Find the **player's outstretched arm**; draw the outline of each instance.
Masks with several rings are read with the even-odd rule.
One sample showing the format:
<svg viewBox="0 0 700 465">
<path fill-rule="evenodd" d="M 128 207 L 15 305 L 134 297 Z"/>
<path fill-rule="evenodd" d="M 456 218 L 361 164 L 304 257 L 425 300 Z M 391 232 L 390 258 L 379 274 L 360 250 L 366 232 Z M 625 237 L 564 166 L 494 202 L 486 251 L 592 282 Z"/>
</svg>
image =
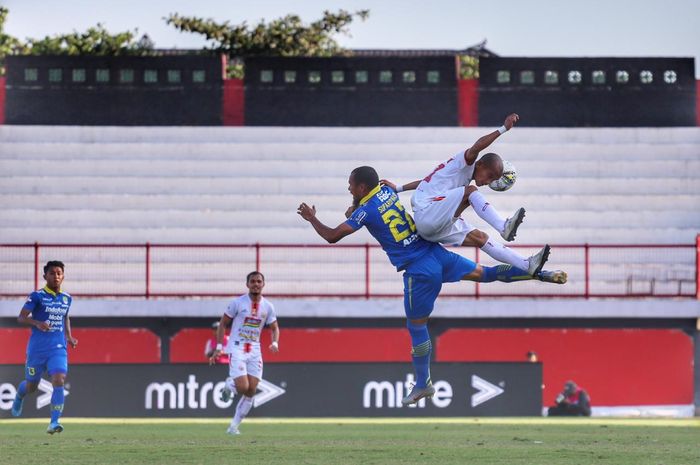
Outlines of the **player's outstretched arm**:
<svg viewBox="0 0 700 465">
<path fill-rule="evenodd" d="M 399 192 L 411 190 L 415 190 L 419 184 L 420 184 L 421 180 L 417 180 L 403 185 L 397 185 L 386 179 L 379 180 L 381 185 L 385 185 L 398 193 Z"/>
<path fill-rule="evenodd" d="M 480 152 L 492 144 L 499 136 L 512 128 L 519 120 L 519 115 L 514 113 L 507 116 L 503 125 L 498 129 L 478 139 L 473 145 L 473 146 L 466 150 L 464 154 L 467 165 L 472 165 L 476 160 Z"/>
<path fill-rule="evenodd" d="M 346 223 L 342 223 L 335 228 L 331 228 L 323 224 L 316 216 L 316 211 L 315 206 L 309 206 L 303 202 L 298 208 L 297 213 L 305 220 L 311 223 L 316 232 L 325 240 L 330 243 L 335 243 L 337 242 L 346 236 L 355 232 L 355 231 L 351 226 Z"/>
</svg>

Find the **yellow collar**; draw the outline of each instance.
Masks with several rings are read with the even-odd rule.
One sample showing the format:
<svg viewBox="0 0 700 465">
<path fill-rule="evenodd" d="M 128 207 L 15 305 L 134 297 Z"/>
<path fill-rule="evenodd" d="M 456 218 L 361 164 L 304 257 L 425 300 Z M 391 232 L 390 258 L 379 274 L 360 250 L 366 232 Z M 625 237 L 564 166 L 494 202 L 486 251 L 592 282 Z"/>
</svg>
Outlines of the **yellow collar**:
<svg viewBox="0 0 700 465">
<path fill-rule="evenodd" d="M 45 291 L 54 296 L 54 297 L 57 296 L 57 293 L 52 290 L 47 286 L 46 286 L 42 289 Z M 63 290 L 59 289 L 58 293 L 61 293 L 62 291 Z"/>
<path fill-rule="evenodd" d="M 362 205 L 366 204 L 370 199 L 372 197 L 377 194 L 381 188 L 381 185 L 378 185 L 373 189 L 365 196 L 360 200 L 359 204 Z"/>
</svg>

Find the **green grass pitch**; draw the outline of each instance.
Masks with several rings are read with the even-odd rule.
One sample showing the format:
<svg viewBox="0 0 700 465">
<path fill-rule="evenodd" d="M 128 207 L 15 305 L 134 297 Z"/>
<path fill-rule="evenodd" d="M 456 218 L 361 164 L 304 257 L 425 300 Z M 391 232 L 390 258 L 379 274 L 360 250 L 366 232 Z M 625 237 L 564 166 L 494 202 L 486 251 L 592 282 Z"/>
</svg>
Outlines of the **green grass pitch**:
<svg viewBox="0 0 700 465">
<path fill-rule="evenodd" d="M 92 419 L 65 418 L 65 432 L 51 436 L 45 433 L 48 420 L 0 419 L 0 464 L 16 465 L 31 464 L 197 464 L 208 465 L 241 463 L 252 464 L 504 464 L 569 465 L 612 464 L 653 465 L 700 464 L 700 419 L 657 420 L 653 419 L 497 419 L 458 418 L 460 419 L 248 419 L 241 426 L 242 435 L 233 437 L 225 434 L 228 421 L 217 419 L 186 420 Z"/>
</svg>

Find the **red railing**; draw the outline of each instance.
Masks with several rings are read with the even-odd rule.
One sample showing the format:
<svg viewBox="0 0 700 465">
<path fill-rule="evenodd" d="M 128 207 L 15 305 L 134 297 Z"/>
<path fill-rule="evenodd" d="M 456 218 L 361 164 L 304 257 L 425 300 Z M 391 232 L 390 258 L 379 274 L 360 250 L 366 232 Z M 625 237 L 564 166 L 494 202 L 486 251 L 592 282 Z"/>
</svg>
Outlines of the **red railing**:
<svg viewBox="0 0 700 465">
<path fill-rule="evenodd" d="M 372 244 L 320 245 L 314 244 L 0 244 L 0 298 L 21 297 L 42 285 L 42 266 L 49 260 L 62 260 L 66 265 L 66 289 L 74 295 L 84 297 L 223 297 L 245 292 L 244 276 L 252 270 L 261 270 L 266 276 L 266 295 L 278 297 L 350 297 L 354 298 L 399 297 L 403 292 L 401 280 L 379 246 Z M 603 297 L 700 298 L 698 264 L 700 260 L 700 235 L 695 244 L 638 244 L 634 245 L 582 244 L 553 245 L 550 260 L 545 268 L 566 270 L 570 281 L 564 286 L 531 281 L 514 283 L 481 283 L 464 282 L 444 285 L 441 297 L 548 297 L 581 298 Z M 495 262 L 475 248 L 452 248 L 456 252 L 487 266 Z M 514 245 L 523 256 L 535 252 L 540 246 Z"/>
</svg>

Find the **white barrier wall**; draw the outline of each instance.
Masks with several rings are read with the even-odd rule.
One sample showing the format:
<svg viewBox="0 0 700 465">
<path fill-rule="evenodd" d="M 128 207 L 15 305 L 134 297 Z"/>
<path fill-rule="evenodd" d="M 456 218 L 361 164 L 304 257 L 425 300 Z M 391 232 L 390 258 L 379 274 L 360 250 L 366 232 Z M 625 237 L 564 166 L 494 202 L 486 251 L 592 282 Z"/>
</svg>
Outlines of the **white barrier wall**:
<svg viewBox="0 0 700 465">
<path fill-rule="evenodd" d="M 562 300 L 554 299 L 532 300 L 487 299 L 483 300 L 439 298 L 431 318 L 594 318 L 598 321 L 602 318 L 700 318 L 700 305 L 693 300 L 666 301 L 636 299 L 614 300 Z M 197 300 L 93 299 L 75 299 L 70 312 L 73 318 L 90 317 L 209 317 L 215 319 L 222 315 L 230 298 Z M 403 303 L 401 298 L 363 299 L 291 299 L 273 298 L 279 319 L 299 317 L 346 318 L 405 318 Z M 2 299 L 0 303 L 0 317 L 17 317 L 25 299 Z"/>
<path fill-rule="evenodd" d="M 1 126 L 0 135 L 0 242 L 127 243 L 320 243 L 320 239 L 295 213 L 300 201 L 315 203 L 322 221 L 337 225 L 350 201 L 346 177 L 354 167 L 365 164 L 376 166 L 381 176 L 403 183 L 426 176 L 438 163 L 463 150 L 491 128 L 220 128 L 30 127 Z M 700 226 L 700 128 L 620 129 L 543 129 L 517 128 L 501 137 L 490 149 L 517 165 L 519 176 L 516 186 L 506 193 L 485 192 L 490 202 L 506 215 L 524 205 L 528 215 L 518 234 L 518 243 L 693 243 Z M 345 240 L 360 244 L 373 240 L 364 230 Z M 490 233 L 489 227 L 467 210 L 466 219 Z M 409 204 L 410 193 L 401 193 L 404 204 Z"/>
</svg>

